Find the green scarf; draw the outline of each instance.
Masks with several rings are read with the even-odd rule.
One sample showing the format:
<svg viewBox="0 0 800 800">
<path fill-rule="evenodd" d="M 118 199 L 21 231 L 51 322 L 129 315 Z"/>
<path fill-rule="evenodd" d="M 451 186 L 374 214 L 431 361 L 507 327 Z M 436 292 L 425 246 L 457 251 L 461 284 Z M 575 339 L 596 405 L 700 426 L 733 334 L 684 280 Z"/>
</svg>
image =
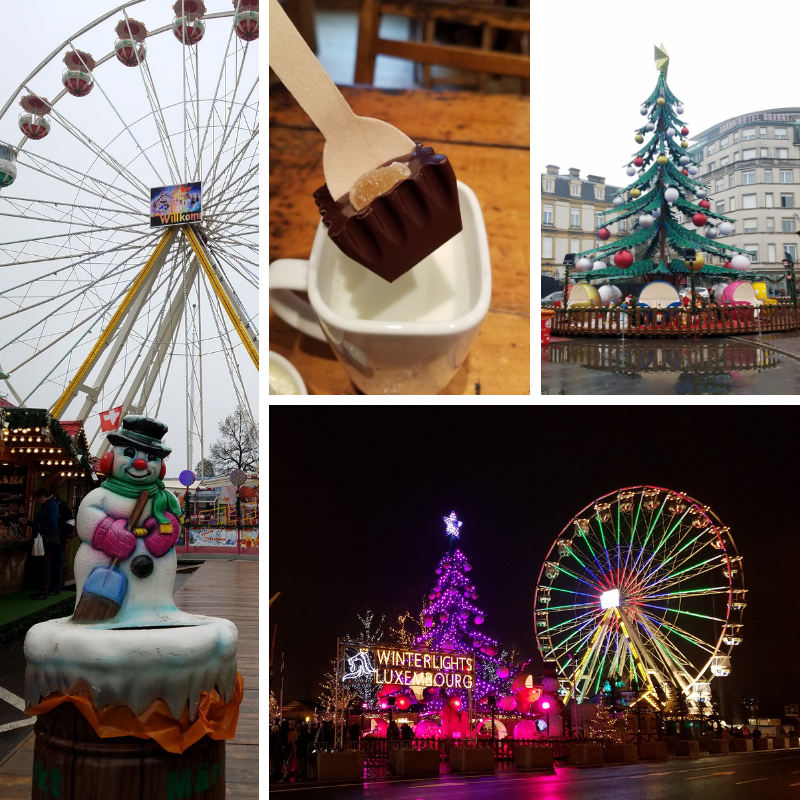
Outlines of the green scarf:
<svg viewBox="0 0 800 800">
<path fill-rule="evenodd" d="M 165 515 L 165 511 L 170 511 L 175 517 L 182 521 L 181 509 L 177 500 L 173 494 L 165 489 L 164 482 L 158 479 L 151 483 L 134 485 L 110 476 L 105 481 L 102 486 L 119 495 L 131 499 L 138 499 L 142 491 L 148 491 L 149 496 L 153 503 L 153 515 L 160 526 L 161 533 L 172 533 L 172 525 Z"/>
</svg>

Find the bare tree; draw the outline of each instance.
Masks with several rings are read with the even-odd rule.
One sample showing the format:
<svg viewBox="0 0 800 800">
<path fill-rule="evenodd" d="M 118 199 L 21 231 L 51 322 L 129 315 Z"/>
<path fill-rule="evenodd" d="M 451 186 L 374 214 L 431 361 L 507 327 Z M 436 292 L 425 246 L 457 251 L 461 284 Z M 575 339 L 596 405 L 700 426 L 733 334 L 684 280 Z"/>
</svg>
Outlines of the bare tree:
<svg viewBox="0 0 800 800">
<path fill-rule="evenodd" d="M 194 471 L 197 477 L 209 478 L 215 476 L 215 468 L 213 462 L 207 458 L 198 462 Z"/>
<path fill-rule="evenodd" d="M 253 472 L 258 470 L 258 427 L 252 423 L 247 410 L 239 404 L 234 412 L 219 423 L 219 430 L 221 437 L 211 445 L 210 451 L 215 467 L 220 474 L 226 474 L 235 469 L 239 469 L 245 472 Z"/>
</svg>

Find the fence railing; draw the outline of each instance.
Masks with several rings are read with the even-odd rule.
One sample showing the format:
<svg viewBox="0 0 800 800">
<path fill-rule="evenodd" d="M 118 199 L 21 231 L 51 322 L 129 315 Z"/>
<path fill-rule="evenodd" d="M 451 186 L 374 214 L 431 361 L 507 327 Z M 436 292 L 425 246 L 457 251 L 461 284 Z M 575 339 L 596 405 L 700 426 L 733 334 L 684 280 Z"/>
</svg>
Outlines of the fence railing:
<svg viewBox="0 0 800 800">
<path fill-rule="evenodd" d="M 631 308 L 556 309 L 551 322 L 551 333 L 565 335 L 619 336 L 624 335 L 643 337 L 685 337 L 773 332 L 797 329 L 800 325 L 800 313 L 790 305 L 764 306 L 758 307 L 723 305 L 692 310 L 687 308 L 651 309 L 639 306 Z"/>
</svg>

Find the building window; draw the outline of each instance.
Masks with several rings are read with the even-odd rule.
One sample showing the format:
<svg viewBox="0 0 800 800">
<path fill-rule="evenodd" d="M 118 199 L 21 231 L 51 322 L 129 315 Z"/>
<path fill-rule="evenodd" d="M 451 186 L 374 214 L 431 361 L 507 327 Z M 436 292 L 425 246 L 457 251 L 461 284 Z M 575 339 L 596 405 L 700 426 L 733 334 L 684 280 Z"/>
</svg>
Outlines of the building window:
<svg viewBox="0 0 800 800">
<path fill-rule="evenodd" d="M 772 208 L 773 206 L 773 194 L 771 193 L 766 193 L 765 196 L 765 207 L 768 208 Z"/>
<path fill-rule="evenodd" d="M 774 128 L 774 138 L 779 139 L 787 139 L 787 128 Z"/>
<path fill-rule="evenodd" d="M 715 189 L 718 193 L 719 192 L 724 190 L 724 179 L 718 179 L 715 184 Z"/>
<path fill-rule="evenodd" d="M 788 158 L 788 148 L 776 148 L 776 158 L 780 159 L 784 159 Z"/>
<path fill-rule="evenodd" d="M 720 142 L 720 149 L 724 149 L 724 148 L 728 147 L 729 142 L 729 138 L 725 136 Z"/>
<path fill-rule="evenodd" d="M 723 168 L 729 165 L 729 157 L 725 156 L 727 157 L 722 158 L 720 162 L 720 167 Z"/>
<path fill-rule="evenodd" d="M 598 200 L 604 200 L 605 187 L 601 186 L 595 186 L 595 198 Z"/>
<path fill-rule="evenodd" d="M 744 171 L 742 177 L 742 185 L 752 185 L 756 183 L 755 176 L 755 171 Z"/>
<path fill-rule="evenodd" d="M 743 203 L 741 208 L 745 209 L 752 209 L 757 207 L 756 202 L 756 194 L 746 194 L 742 196 Z"/>
<path fill-rule="evenodd" d="M 716 201 L 716 213 L 719 214 L 724 214 L 725 212 L 725 205 L 724 200 L 720 201 Z"/>
<path fill-rule="evenodd" d="M 795 222 L 794 218 L 782 218 L 782 231 L 786 232 L 795 233 Z"/>
<path fill-rule="evenodd" d="M 739 158 L 739 151 L 735 151 L 733 155 L 733 159 L 735 163 Z"/>
<path fill-rule="evenodd" d="M 744 160 L 756 158 L 756 148 L 748 149 L 743 150 L 742 157 Z"/>
<path fill-rule="evenodd" d="M 707 155 L 709 156 L 713 155 L 715 151 L 714 144 L 712 144 L 708 146 L 707 151 Z"/>
<path fill-rule="evenodd" d="M 768 263 L 776 263 L 776 255 L 775 244 L 770 243 L 768 246 Z"/>
<path fill-rule="evenodd" d="M 763 147 L 761 148 L 760 149 L 760 157 L 763 158 L 767 158 L 768 156 L 768 149 Z"/>
<path fill-rule="evenodd" d="M 768 217 L 766 219 L 767 233 L 774 233 L 774 218 Z"/>
<path fill-rule="evenodd" d="M 790 256 L 793 262 L 797 260 L 796 249 L 796 244 L 786 244 L 783 246 L 784 254 Z"/>
<path fill-rule="evenodd" d="M 771 183 L 772 181 L 771 170 L 765 170 L 764 173 L 764 182 L 767 183 Z"/>
<path fill-rule="evenodd" d="M 715 162 L 711 161 L 713 162 L 708 162 L 707 169 L 708 173 L 709 172 L 713 171 L 716 167 L 716 166 Z"/>
<path fill-rule="evenodd" d="M 738 131 L 734 133 L 734 144 L 739 142 L 739 133 Z"/>
<path fill-rule="evenodd" d="M 553 237 L 542 237 L 542 258 L 553 258 Z"/>
<path fill-rule="evenodd" d="M 780 183 L 793 183 L 792 174 L 793 170 L 780 170 Z"/>
<path fill-rule="evenodd" d="M 547 192 L 552 192 L 553 190 L 553 181 L 551 180 L 545 180 L 544 185 L 544 190 Z"/>
<path fill-rule="evenodd" d="M 736 204 L 735 197 L 731 197 L 729 200 L 729 211 L 732 212 L 736 211 Z"/>
<path fill-rule="evenodd" d="M 760 128 L 759 129 L 759 137 L 763 139 L 767 138 L 767 131 L 766 127 L 762 127 Z"/>
<path fill-rule="evenodd" d="M 781 194 L 781 207 L 786 208 L 790 208 L 794 207 L 793 200 L 794 196 L 792 192 L 791 194 Z"/>
<path fill-rule="evenodd" d="M 574 196 L 580 196 L 580 184 L 575 184 L 571 185 L 571 195 Z"/>
<path fill-rule="evenodd" d="M 744 244 L 743 249 L 753 252 L 753 256 L 751 259 L 751 263 L 759 263 L 758 252 L 758 244 Z"/>
<path fill-rule="evenodd" d="M 744 129 L 742 137 L 743 141 L 754 140 L 756 137 L 756 133 L 755 128 L 751 129 Z"/>
<path fill-rule="evenodd" d="M 580 209 L 570 209 L 570 228 L 580 228 Z"/>
<path fill-rule="evenodd" d="M 580 244 L 580 240 L 576 238 L 570 239 L 571 247 L 571 252 L 575 253 L 580 252 L 581 249 Z"/>
<path fill-rule="evenodd" d="M 602 212 L 596 212 L 595 217 L 595 225 L 598 229 L 604 225 L 605 217 Z"/>
<path fill-rule="evenodd" d="M 553 205 L 543 205 L 543 225 L 553 226 Z"/>
<path fill-rule="evenodd" d="M 619 221 L 619 230 L 620 232 L 628 230 L 627 229 L 627 219 L 624 219 Z"/>
<path fill-rule="evenodd" d="M 757 218 L 747 218 L 743 220 L 744 233 L 757 233 Z"/>
</svg>

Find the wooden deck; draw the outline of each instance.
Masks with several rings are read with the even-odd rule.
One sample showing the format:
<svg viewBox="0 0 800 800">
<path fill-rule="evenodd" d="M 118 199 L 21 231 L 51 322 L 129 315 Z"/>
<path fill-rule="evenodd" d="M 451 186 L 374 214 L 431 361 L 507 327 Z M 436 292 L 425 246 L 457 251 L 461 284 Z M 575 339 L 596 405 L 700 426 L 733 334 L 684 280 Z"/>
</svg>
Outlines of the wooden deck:
<svg viewBox="0 0 800 800">
<path fill-rule="evenodd" d="M 222 617 L 231 620 L 239 630 L 238 669 L 244 679 L 244 693 L 235 740 L 227 742 L 227 800 L 251 800 L 258 796 L 258 563 L 251 561 L 208 561 L 201 566 L 175 595 L 176 606 L 188 613 Z M 0 800 L 30 800 L 31 784 L 34 739 L 32 734 L 0 764 Z"/>
</svg>

